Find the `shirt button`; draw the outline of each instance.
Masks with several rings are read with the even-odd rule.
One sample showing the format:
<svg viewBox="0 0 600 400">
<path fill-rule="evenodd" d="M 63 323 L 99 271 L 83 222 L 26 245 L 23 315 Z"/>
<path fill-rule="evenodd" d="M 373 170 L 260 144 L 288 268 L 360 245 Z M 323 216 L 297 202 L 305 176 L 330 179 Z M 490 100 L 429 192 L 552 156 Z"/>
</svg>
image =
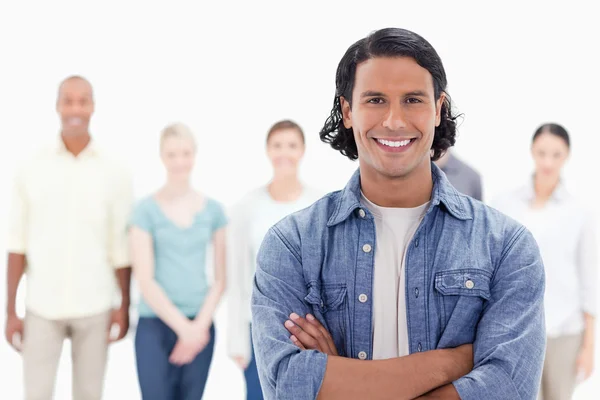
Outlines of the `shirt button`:
<svg viewBox="0 0 600 400">
<path fill-rule="evenodd" d="M 419 245 L 419 240 L 417 237 L 415 240 L 415 247 L 418 247 Z"/>
<path fill-rule="evenodd" d="M 415 288 L 415 297 L 418 298 L 419 296 L 419 289 L 417 288 Z"/>
<path fill-rule="evenodd" d="M 467 280 L 465 284 L 466 288 L 471 289 L 473 289 L 475 285 L 473 281 L 471 280 Z"/>
<path fill-rule="evenodd" d="M 361 218 L 365 218 L 366 214 L 364 210 L 363 209 L 359 209 L 359 215 Z"/>
<path fill-rule="evenodd" d="M 419 341 L 418 346 L 418 352 L 421 352 L 422 350 L 422 345 Z"/>
<path fill-rule="evenodd" d="M 367 302 L 368 298 L 366 294 L 360 294 L 359 296 L 359 300 L 362 304 L 363 303 Z"/>
<path fill-rule="evenodd" d="M 358 355 L 359 359 L 364 360 L 368 357 L 367 356 L 366 352 L 362 351 L 358 353 Z"/>
<path fill-rule="evenodd" d="M 365 244 L 362 249 L 363 249 L 364 252 L 367 253 L 371 252 L 372 248 L 371 245 L 367 244 Z"/>
</svg>

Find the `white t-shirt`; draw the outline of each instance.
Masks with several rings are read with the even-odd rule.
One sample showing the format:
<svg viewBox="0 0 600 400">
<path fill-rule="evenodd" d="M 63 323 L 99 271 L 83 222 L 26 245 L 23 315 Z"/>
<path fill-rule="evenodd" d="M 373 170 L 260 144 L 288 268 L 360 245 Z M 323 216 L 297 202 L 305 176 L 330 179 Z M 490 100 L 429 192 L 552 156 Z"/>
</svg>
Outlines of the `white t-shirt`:
<svg viewBox="0 0 600 400">
<path fill-rule="evenodd" d="M 227 230 L 228 234 L 227 247 L 228 251 L 227 258 L 228 272 L 227 283 L 228 297 L 228 352 L 230 356 L 242 356 L 249 360 L 250 352 L 249 328 L 251 319 L 251 299 L 253 279 L 256 269 L 256 263 L 257 255 L 265 235 L 271 227 L 288 215 L 310 206 L 322 196 L 321 192 L 305 185 L 299 198 L 294 201 L 284 202 L 275 201 L 270 194 L 266 185 L 249 193 L 233 208 Z"/>
<path fill-rule="evenodd" d="M 373 359 L 387 359 L 409 355 L 409 348 L 406 309 L 405 258 L 406 249 L 428 208 L 429 202 L 414 208 L 390 208 L 377 206 L 369 200 L 361 193 L 361 203 L 374 216 L 376 231 L 376 239 L 373 282 Z"/>
</svg>

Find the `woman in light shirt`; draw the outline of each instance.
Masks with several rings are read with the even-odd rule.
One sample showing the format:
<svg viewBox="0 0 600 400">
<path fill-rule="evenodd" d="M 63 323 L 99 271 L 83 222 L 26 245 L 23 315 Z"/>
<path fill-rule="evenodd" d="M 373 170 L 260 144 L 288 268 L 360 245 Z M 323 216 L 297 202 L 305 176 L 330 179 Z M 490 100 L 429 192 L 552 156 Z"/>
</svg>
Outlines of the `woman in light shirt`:
<svg viewBox="0 0 600 400">
<path fill-rule="evenodd" d="M 273 168 L 273 177 L 270 183 L 254 190 L 248 194 L 234 207 L 228 231 L 228 278 L 229 286 L 228 352 L 230 356 L 244 372 L 247 390 L 247 400 L 263 399 L 251 341 L 250 327 L 251 317 L 250 303 L 252 290 L 252 281 L 256 267 L 255 262 L 258 250 L 268 229 L 286 216 L 309 206 L 320 197 L 320 193 L 301 183 L 298 174 L 299 165 L 305 152 L 305 140 L 303 131 L 295 122 L 284 120 L 274 124 L 268 132 L 266 144 L 268 156 Z"/>
<path fill-rule="evenodd" d="M 596 275 L 597 261 L 595 235 L 592 217 L 567 190 L 561 177 L 561 171 L 570 153 L 570 141 L 568 133 L 562 126 L 555 124 L 545 124 L 538 128 L 534 135 L 531 150 L 535 165 L 535 174 L 525 186 L 497 199 L 493 205 L 501 211 L 521 222 L 531 231 L 539 245 L 545 268 L 546 283 L 545 304 L 547 347 L 540 395 L 545 400 L 570 400 L 577 383 L 588 378 L 592 373 L 594 365 L 594 325 L 596 309 Z M 542 284 L 536 281 L 531 284 Z"/>
<path fill-rule="evenodd" d="M 144 199 L 137 205 L 132 217 L 131 238 L 133 268 L 142 296 L 139 306 L 139 318 L 135 340 L 138 376 L 143 399 L 201 399 L 203 393 L 213 353 L 215 334 L 213 318 L 218 303 L 225 289 L 225 230 L 226 220 L 221 204 L 191 188 L 190 179 L 196 153 L 196 145 L 190 129 L 181 123 L 165 127 L 162 133 L 160 147 L 161 158 L 167 173 L 167 180 L 164 186 L 154 194 Z M 209 284 L 206 273 L 206 255 L 209 244 L 213 246 L 214 262 L 214 282 Z"/>
</svg>

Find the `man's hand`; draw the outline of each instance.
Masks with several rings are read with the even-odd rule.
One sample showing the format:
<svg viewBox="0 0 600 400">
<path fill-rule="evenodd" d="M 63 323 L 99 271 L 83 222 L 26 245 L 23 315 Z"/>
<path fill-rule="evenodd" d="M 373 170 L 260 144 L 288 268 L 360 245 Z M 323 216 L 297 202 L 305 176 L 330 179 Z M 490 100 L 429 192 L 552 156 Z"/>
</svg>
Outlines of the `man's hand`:
<svg viewBox="0 0 600 400">
<path fill-rule="evenodd" d="M 339 356 L 331 335 L 320 323 L 315 317 L 308 313 L 305 319 L 294 313 L 292 313 L 289 320 L 284 323 L 287 330 L 292 334 L 291 339 L 293 343 L 303 350 L 309 349 L 313 349 L 332 356 Z"/>
<path fill-rule="evenodd" d="M 16 351 L 20 352 L 22 351 L 23 333 L 24 333 L 23 320 L 19 318 L 16 314 L 8 315 L 7 318 L 5 328 L 5 336 L 7 341 Z M 18 335 L 18 341 L 14 340 L 16 335 Z"/>
<path fill-rule="evenodd" d="M 593 346 L 587 347 L 583 346 L 580 351 L 576 363 L 577 370 L 578 384 L 588 379 L 591 375 L 593 371 L 594 367 L 594 351 Z"/>
<path fill-rule="evenodd" d="M 206 346 L 209 342 L 211 338 L 210 330 L 207 328 L 201 328 L 191 323 L 188 332 L 184 335 L 179 337 L 169 357 L 169 362 L 176 365 L 180 366 L 191 363 L 196 357 Z"/>
<path fill-rule="evenodd" d="M 108 327 L 108 339 L 109 343 L 113 343 L 122 339 L 126 336 L 129 328 L 129 313 L 127 308 L 120 308 L 111 311 L 110 323 Z M 111 334 L 112 329 L 114 325 L 117 325 L 119 329 L 119 332 L 117 336 L 113 338 Z"/>
</svg>

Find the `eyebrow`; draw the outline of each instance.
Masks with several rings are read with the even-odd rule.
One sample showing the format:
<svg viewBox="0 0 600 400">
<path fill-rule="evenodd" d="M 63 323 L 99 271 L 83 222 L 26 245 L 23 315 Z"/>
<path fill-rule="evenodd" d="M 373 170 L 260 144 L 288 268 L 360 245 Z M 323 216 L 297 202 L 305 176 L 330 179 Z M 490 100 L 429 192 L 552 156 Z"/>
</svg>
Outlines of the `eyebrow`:
<svg viewBox="0 0 600 400">
<path fill-rule="evenodd" d="M 361 97 L 386 97 L 386 95 L 382 92 L 368 90 L 360 94 Z M 405 94 L 405 96 L 412 96 L 427 97 L 427 93 L 421 90 L 415 90 Z"/>
<path fill-rule="evenodd" d="M 368 90 L 360 94 L 361 97 L 385 97 L 385 95 L 384 93 L 375 91 Z"/>
</svg>

